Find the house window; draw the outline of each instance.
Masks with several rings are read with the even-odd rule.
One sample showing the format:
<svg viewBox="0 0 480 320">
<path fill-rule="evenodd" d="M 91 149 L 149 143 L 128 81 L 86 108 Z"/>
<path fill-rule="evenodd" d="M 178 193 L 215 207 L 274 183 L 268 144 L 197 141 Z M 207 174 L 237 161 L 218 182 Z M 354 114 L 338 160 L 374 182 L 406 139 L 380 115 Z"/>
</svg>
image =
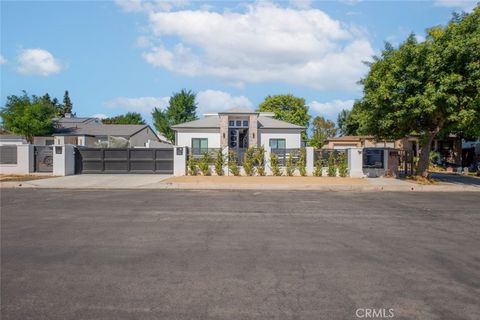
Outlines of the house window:
<svg viewBox="0 0 480 320">
<path fill-rule="evenodd" d="M 271 139 L 270 138 L 269 143 L 270 148 L 275 149 L 285 149 L 286 147 L 286 143 L 285 139 Z"/>
<path fill-rule="evenodd" d="M 236 120 L 236 125 L 237 127 L 241 127 L 242 125 L 242 121 L 240 120 Z"/>
<path fill-rule="evenodd" d="M 363 156 L 363 167 L 366 168 L 384 168 L 384 149 L 364 149 Z"/>
<path fill-rule="evenodd" d="M 195 155 L 199 155 L 208 152 L 208 139 L 206 138 L 192 138 L 192 154 Z"/>
<path fill-rule="evenodd" d="M 52 139 L 47 139 L 49 140 L 45 140 L 45 145 L 50 146 L 48 145 L 53 145 L 54 144 L 54 140 Z"/>
<path fill-rule="evenodd" d="M 243 127 L 248 127 L 249 123 L 248 125 L 248 120 L 244 120 L 243 123 Z"/>
<path fill-rule="evenodd" d="M 236 126 L 235 125 L 235 121 L 234 120 L 230 120 L 229 122 L 229 126 L 232 127 Z"/>
</svg>

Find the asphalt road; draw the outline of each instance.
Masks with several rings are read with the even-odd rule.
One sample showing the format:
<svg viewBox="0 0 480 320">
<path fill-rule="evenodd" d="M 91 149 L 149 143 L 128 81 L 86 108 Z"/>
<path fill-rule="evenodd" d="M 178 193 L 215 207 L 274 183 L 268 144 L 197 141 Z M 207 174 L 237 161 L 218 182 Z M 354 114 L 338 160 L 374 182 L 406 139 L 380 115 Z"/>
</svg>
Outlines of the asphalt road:
<svg viewBox="0 0 480 320">
<path fill-rule="evenodd" d="M 1 194 L 1 319 L 347 319 L 366 319 L 366 309 L 380 310 L 382 316 L 397 319 L 480 319 L 480 224 L 479 193 L 353 193 L 147 190 L 92 191 L 37 189 L 2 189 Z"/>
</svg>

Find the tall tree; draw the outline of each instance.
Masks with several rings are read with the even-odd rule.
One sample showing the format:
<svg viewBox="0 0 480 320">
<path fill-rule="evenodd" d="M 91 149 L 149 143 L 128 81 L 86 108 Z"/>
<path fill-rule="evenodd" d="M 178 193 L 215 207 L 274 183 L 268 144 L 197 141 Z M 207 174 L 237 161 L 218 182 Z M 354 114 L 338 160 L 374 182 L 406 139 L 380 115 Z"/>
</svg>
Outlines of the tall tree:
<svg viewBox="0 0 480 320">
<path fill-rule="evenodd" d="M 68 113 L 68 114 L 72 114 L 73 106 L 73 105 L 69 96 L 69 93 L 67 89 L 64 94 L 63 103 L 63 116 Z"/>
<path fill-rule="evenodd" d="M 275 114 L 275 118 L 281 120 L 301 126 L 308 127 L 311 116 L 308 114 L 309 108 L 306 104 L 304 98 L 296 97 L 290 94 L 285 95 L 279 95 L 267 96 L 263 102 L 259 106 L 257 111 L 264 112 L 272 112 Z M 306 132 L 302 133 L 302 137 L 305 141 L 307 139 Z"/>
<path fill-rule="evenodd" d="M 56 113 L 57 111 L 51 101 L 46 96 L 40 97 L 33 95 L 30 97 L 24 90 L 24 94 L 21 96 L 12 95 L 7 97 L 7 101 L 4 107 L 1 108 L 0 113 L 3 123 L 3 128 L 10 132 L 24 136 L 29 143 L 33 143 L 33 137 L 37 135 L 47 135 L 52 133 L 54 129 Z"/>
<path fill-rule="evenodd" d="M 156 108 L 152 111 L 152 115 L 155 128 L 169 140 L 173 142 L 175 137 L 174 131 L 170 127 L 174 125 L 198 119 L 196 113 L 197 104 L 195 100 L 196 98 L 196 94 L 190 90 L 183 89 L 179 92 L 173 94 L 169 101 L 169 105 L 167 109 L 163 110 Z"/>
<path fill-rule="evenodd" d="M 327 139 L 335 136 L 337 131 L 336 127 L 334 122 L 326 119 L 320 116 L 314 118 L 312 123 L 313 127 L 311 139 L 309 141 L 309 145 L 316 148 L 320 148 L 325 144 Z"/>
<path fill-rule="evenodd" d="M 447 26 L 429 29 L 427 39 L 419 44 L 412 34 L 397 49 L 387 44 L 380 57 L 375 57 L 368 74 L 361 82 L 364 86 L 364 95 L 356 111 L 360 114 L 360 129 L 382 138 L 400 138 L 408 134 L 420 134 L 420 152 L 416 175 L 428 176 L 429 154 L 432 142 L 439 135 L 453 133 L 460 135 L 480 135 L 480 7 L 477 6 L 471 14 L 455 15 Z"/>
<path fill-rule="evenodd" d="M 102 123 L 105 124 L 137 124 L 142 125 L 146 124 L 145 120 L 142 117 L 140 113 L 132 112 L 131 112 L 126 113 L 126 114 L 104 119 L 102 119 Z"/>
</svg>

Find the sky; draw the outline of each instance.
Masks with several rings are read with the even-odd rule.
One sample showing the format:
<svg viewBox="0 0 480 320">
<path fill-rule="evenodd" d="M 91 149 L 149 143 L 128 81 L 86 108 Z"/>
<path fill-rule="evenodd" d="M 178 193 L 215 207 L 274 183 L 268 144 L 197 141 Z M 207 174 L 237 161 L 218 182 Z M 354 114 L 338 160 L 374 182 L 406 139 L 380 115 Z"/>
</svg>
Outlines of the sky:
<svg viewBox="0 0 480 320">
<path fill-rule="evenodd" d="M 471 11 L 477 1 L 446 0 L 428 1 L 362 1 L 358 0 L 326 1 L 295 0 L 289 1 L 218 1 L 208 2 L 180 0 L 142 2 L 137 0 L 112 1 L 0 1 L 0 40 L 1 106 L 5 104 L 7 96 L 22 94 L 22 90 L 38 95 L 47 93 L 62 100 L 64 91 L 69 90 L 76 115 L 106 117 L 130 112 L 139 112 L 151 124 L 151 111 L 154 107 L 167 108 L 170 95 L 184 88 L 197 93 L 198 115 L 240 106 L 254 109 L 270 94 L 292 94 L 305 99 L 312 116 L 320 115 L 335 121 L 340 110 L 351 108 L 355 99 L 361 98 L 362 89 L 358 82 L 368 70 L 364 63 L 380 53 L 386 41 L 398 46 L 412 31 L 420 42 L 424 40 L 426 28 L 446 24 L 454 12 Z"/>
</svg>

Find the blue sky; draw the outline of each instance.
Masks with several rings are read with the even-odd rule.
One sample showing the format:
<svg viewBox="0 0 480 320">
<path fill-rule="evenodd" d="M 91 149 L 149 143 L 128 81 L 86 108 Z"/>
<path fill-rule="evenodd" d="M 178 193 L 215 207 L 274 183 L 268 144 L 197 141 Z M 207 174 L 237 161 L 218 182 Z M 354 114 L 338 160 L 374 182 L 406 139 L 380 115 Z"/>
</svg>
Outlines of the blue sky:
<svg viewBox="0 0 480 320">
<path fill-rule="evenodd" d="M 355 98 L 361 97 L 361 89 L 356 83 L 367 70 L 362 63 L 381 50 L 385 40 L 397 44 L 413 31 L 422 40 L 426 28 L 448 22 L 453 11 L 471 10 L 476 1 L 338 1 L 315 1 L 247 2 L 225 1 L 205 2 L 181 0 L 143 2 L 131 1 L 1 1 L 1 45 L 0 49 L 1 99 L 3 105 L 8 95 L 20 94 L 22 89 L 32 94 L 42 95 L 46 92 L 61 99 L 65 89 L 69 90 L 77 116 L 105 115 L 110 116 L 138 110 L 151 123 L 149 111 L 155 106 L 165 107 L 171 94 L 183 88 L 190 89 L 197 93 L 198 113 L 220 110 L 236 106 L 256 107 L 269 94 L 289 93 L 305 98 L 313 116 L 319 114 L 334 120 L 341 108 L 350 108 Z"/>
</svg>

